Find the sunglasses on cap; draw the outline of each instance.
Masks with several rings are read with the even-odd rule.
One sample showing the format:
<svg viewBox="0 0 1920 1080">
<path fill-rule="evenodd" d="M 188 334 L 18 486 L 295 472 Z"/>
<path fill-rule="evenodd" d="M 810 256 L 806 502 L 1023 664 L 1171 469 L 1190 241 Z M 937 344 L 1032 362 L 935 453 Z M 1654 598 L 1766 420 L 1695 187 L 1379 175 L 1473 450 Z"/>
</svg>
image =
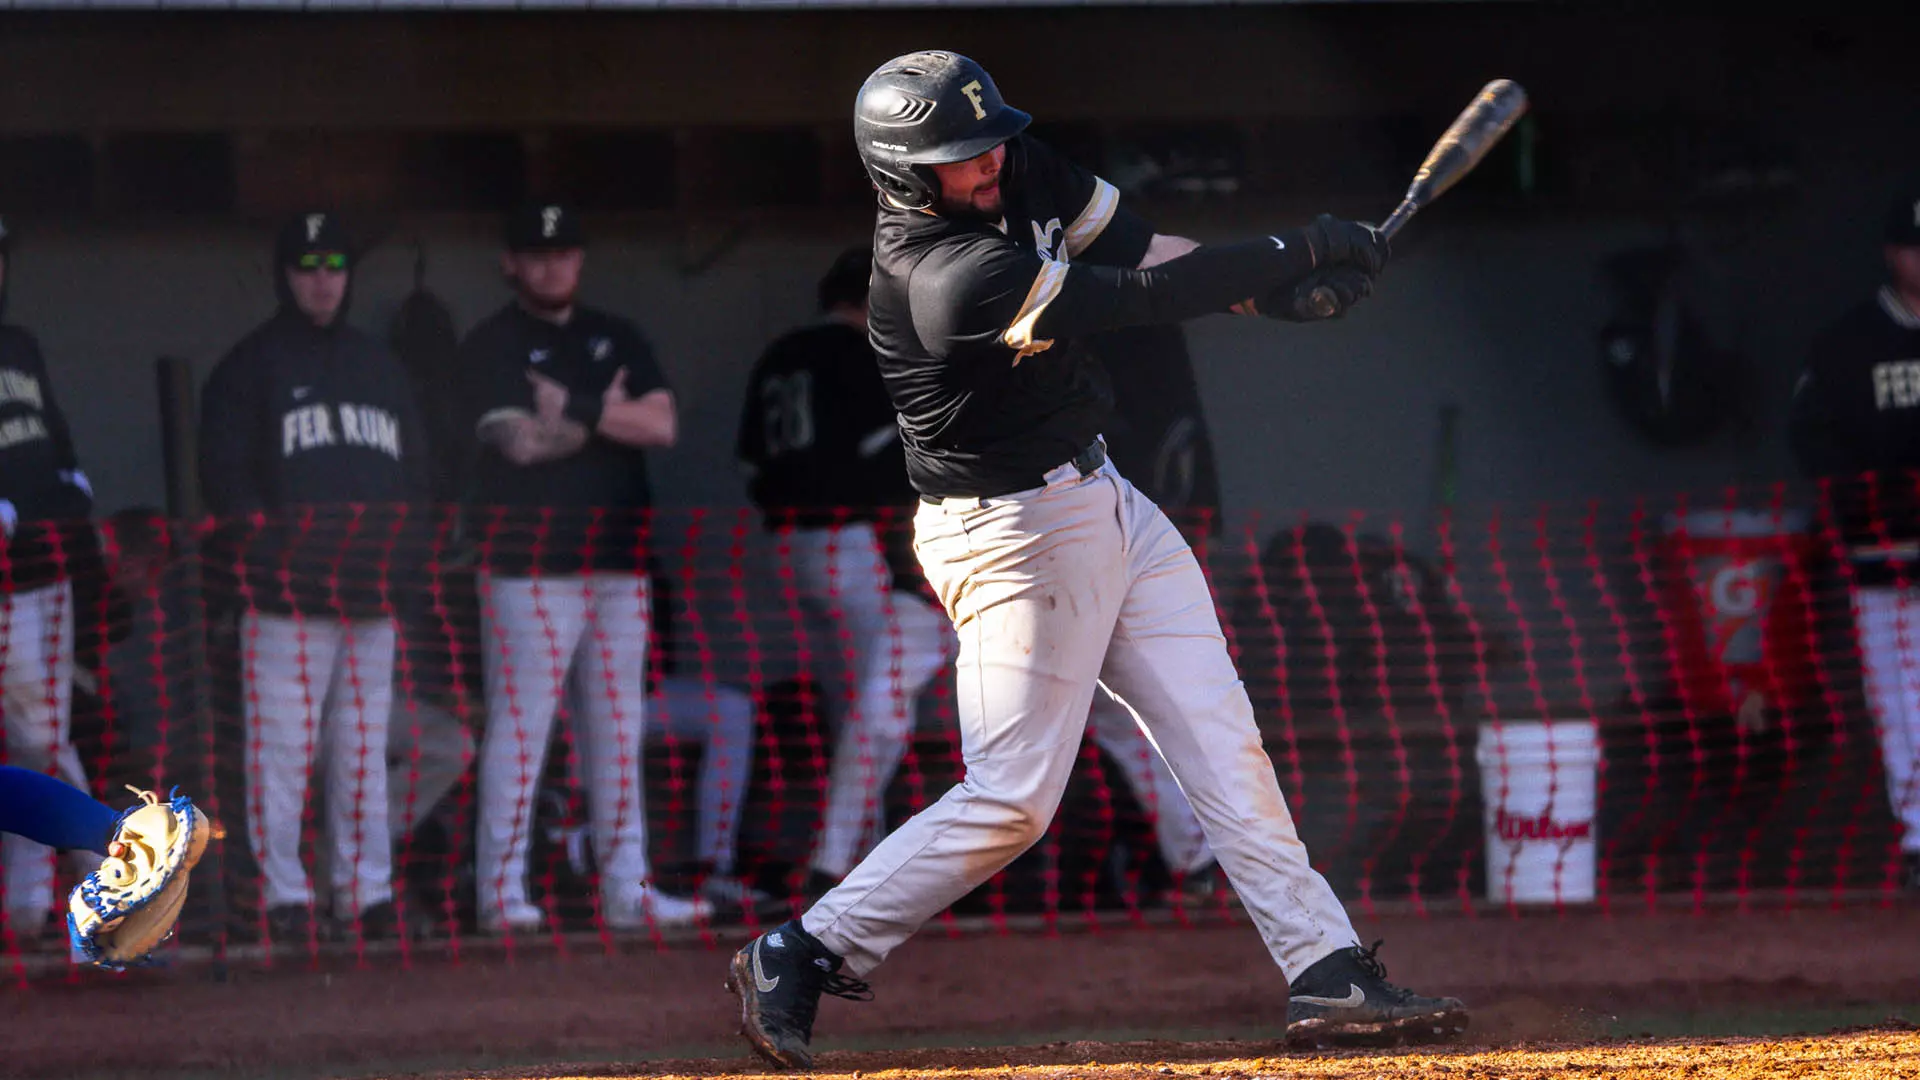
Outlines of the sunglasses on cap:
<svg viewBox="0 0 1920 1080">
<path fill-rule="evenodd" d="M 323 269 L 344 272 L 347 268 L 347 256 L 343 253 L 332 252 L 328 253 L 307 253 L 300 256 L 295 264 L 298 269 L 304 271 L 315 271 Z"/>
</svg>

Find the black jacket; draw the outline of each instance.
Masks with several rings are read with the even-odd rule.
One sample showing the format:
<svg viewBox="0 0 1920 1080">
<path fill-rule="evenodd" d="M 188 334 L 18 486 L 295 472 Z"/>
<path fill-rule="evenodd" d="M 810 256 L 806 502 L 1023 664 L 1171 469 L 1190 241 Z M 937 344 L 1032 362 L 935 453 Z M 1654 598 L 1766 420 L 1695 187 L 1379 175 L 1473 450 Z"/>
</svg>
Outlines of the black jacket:
<svg viewBox="0 0 1920 1080">
<path fill-rule="evenodd" d="M 56 400 L 37 341 L 31 334 L 14 326 L 0 325 L 0 499 L 10 504 L 16 521 L 11 538 L 0 532 L 0 593 L 27 591 L 73 577 L 79 564 L 97 561 L 98 542 L 90 521 L 93 505 L 92 495 L 79 469 L 67 423 Z"/>
<path fill-rule="evenodd" d="M 255 611 L 376 617 L 387 613 L 423 567 L 429 537 L 430 458 L 410 379 L 383 343 L 346 325 L 318 328 L 292 309 L 285 309 L 240 342 L 215 368 L 204 389 L 200 425 L 200 481 L 203 497 L 218 521 L 208 560 L 214 593 Z"/>
<path fill-rule="evenodd" d="M 1909 310 L 1889 288 L 1871 302 L 1859 305 L 1817 336 L 1795 390 L 1789 432 L 1792 449 L 1807 475 L 1827 481 L 1832 518 L 1857 566 L 1860 584 L 1886 584 L 1902 577 L 1910 584 L 1920 584 L 1920 558 L 1898 549 L 1920 540 L 1920 316 Z"/>
</svg>

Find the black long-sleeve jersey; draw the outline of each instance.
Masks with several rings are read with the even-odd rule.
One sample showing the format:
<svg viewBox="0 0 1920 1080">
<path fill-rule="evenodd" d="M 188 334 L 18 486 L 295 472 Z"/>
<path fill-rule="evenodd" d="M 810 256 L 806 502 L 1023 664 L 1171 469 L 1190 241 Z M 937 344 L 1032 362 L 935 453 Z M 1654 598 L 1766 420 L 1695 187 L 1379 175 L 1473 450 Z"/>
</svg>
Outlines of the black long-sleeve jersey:
<svg viewBox="0 0 1920 1080">
<path fill-rule="evenodd" d="M 45 586 L 66 577 L 75 558 L 96 553 L 98 544 L 89 521 L 94 506 L 88 482 L 81 473 L 65 417 L 58 403 L 36 338 L 15 326 L 0 326 L 0 500 L 10 504 L 13 520 L 10 539 L 0 529 L 0 594 Z"/>
<path fill-rule="evenodd" d="M 286 308 L 238 343 L 210 374 L 201 399 L 199 476 L 203 498 L 221 523 L 215 566 L 240 593 L 237 599 L 256 611 L 373 616 L 386 613 L 424 558 L 429 529 L 430 457 L 409 376 L 383 343 L 347 325 L 318 328 L 296 311 Z"/>
<path fill-rule="evenodd" d="M 1170 323 L 1225 310 L 1242 300 L 1303 279 L 1314 267 L 1314 254 L 1306 242 L 1273 238 L 1205 247 L 1147 270 L 1137 270 L 1153 236 L 1151 225 L 1121 206 L 1117 190 L 1026 135 L 1010 140 L 1000 179 L 1004 215 L 1000 222 L 904 210 L 881 198 L 874 241 L 875 265 L 870 297 L 870 338 L 900 422 L 910 478 L 919 493 L 939 497 L 992 496 L 1042 485 L 1044 473 L 1079 454 L 1099 433 L 1110 406 L 1088 358 L 1076 345 L 1076 336 L 1118 327 Z"/>
<path fill-rule="evenodd" d="M 908 480 L 898 422 L 866 335 L 853 325 L 830 321 L 792 331 L 775 340 L 758 359 L 750 375 L 737 440 L 736 455 L 749 474 L 749 497 L 764 513 L 767 527 L 819 528 L 847 522 L 872 521 L 890 509 L 896 517 L 908 509 L 916 496 Z"/>
<path fill-rule="evenodd" d="M 1920 584 L 1920 557 L 1887 548 L 1920 540 L 1920 315 L 1909 309 L 1891 288 L 1883 288 L 1872 302 L 1859 305 L 1816 336 L 1795 390 L 1788 437 L 1796 457 L 1808 475 L 1829 480 L 1830 506 L 1845 543 L 1860 564 L 1860 581 L 1871 584 L 1892 580 L 1898 572 L 1910 583 Z"/>
</svg>

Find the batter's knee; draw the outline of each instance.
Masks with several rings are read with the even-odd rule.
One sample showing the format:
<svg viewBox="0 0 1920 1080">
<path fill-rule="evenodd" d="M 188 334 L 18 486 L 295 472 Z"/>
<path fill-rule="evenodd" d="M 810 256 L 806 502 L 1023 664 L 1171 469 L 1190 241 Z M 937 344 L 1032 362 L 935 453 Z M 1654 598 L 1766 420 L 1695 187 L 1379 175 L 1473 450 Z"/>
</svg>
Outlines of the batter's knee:
<svg viewBox="0 0 1920 1080">
<path fill-rule="evenodd" d="M 962 786 L 972 801 L 992 808 L 992 814 L 1008 845 L 1023 851 L 1039 840 L 1054 817 L 1064 792 L 1064 786 L 1052 787 L 1026 784 L 1016 785 L 996 785 L 991 780 L 979 781 L 971 773 Z"/>
</svg>

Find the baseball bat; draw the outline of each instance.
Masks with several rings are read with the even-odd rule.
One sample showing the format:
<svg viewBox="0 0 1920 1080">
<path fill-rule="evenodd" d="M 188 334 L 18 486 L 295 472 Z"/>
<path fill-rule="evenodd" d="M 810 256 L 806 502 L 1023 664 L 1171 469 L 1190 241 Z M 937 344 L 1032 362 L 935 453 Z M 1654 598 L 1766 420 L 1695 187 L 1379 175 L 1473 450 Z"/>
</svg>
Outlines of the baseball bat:
<svg viewBox="0 0 1920 1080">
<path fill-rule="evenodd" d="M 1482 161 L 1489 151 L 1529 108 L 1525 89 L 1509 79 L 1497 79 L 1486 84 L 1433 145 L 1398 206 L 1379 228 L 1389 242 L 1414 214 L 1446 192 Z M 1330 288 L 1321 286 L 1314 289 L 1308 299 L 1314 313 L 1323 318 L 1335 314 L 1338 301 Z"/>
</svg>

